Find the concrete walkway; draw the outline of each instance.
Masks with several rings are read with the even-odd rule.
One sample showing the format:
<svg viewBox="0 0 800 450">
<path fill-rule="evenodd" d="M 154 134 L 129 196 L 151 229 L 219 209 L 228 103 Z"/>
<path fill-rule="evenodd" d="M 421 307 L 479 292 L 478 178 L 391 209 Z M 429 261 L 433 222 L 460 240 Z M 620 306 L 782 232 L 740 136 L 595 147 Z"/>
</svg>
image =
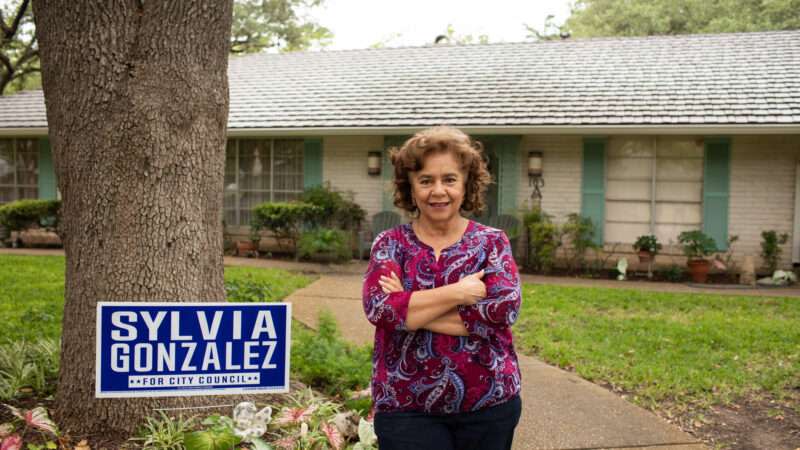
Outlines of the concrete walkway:
<svg viewBox="0 0 800 450">
<path fill-rule="evenodd" d="M 616 395 L 573 374 L 548 365 L 532 357 L 520 356 L 523 385 L 523 414 L 515 436 L 515 449 L 576 449 L 645 448 L 681 450 L 698 450 L 707 448 L 698 441 L 651 413 L 627 402 Z M 364 316 L 361 301 L 361 276 L 350 274 L 322 275 L 317 281 L 289 296 L 287 300 L 292 303 L 294 318 L 312 327 L 316 327 L 319 311 L 328 309 L 337 320 L 344 337 L 357 344 L 372 343 L 374 329 Z"/>
</svg>

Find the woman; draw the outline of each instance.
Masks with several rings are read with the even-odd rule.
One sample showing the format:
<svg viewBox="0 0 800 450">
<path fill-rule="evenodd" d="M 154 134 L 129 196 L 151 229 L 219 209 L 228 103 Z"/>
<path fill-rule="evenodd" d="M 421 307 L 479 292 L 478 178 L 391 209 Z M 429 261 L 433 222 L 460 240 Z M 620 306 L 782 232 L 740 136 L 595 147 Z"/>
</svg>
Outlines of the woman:
<svg viewBox="0 0 800 450">
<path fill-rule="evenodd" d="M 419 132 L 391 153 L 395 183 L 394 204 L 416 216 L 413 221 L 383 232 L 374 241 L 363 289 L 364 308 L 369 321 L 376 326 L 373 361 L 372 396 L 376 413 L 374 423 L 381 450 L 406 449 L 509 449 L 520 414 L 520 375 L 510 328 L 517 316 L 521 301 L 519 277 L 508 239 L 502 231 L 482 225 L 464 217 L 461 212 L 478 212 L 485 206 L 483 196 L 491 179 L 482 157 L 480 146 L 459 130 L 448 127 L 437 127 Z"/>
</svg>

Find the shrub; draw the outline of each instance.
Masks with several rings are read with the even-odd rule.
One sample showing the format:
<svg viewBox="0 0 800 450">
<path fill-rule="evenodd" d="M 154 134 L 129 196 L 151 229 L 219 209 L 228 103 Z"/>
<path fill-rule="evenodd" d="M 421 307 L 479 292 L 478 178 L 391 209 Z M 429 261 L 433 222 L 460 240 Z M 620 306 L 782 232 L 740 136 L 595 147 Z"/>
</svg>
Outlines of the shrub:
<svg viewBox="0 0 800 450">
<path fill-rule="evenodd" d="M 581 216 L 576 213 L 569 214 L 567 222 L 562 227 L 562 232 L 568 238 L 571 245 L 571 252 L 569 256 L 568 263 L 570 270 L 576 270 L 583 269 L 585 265 L 585 261 L 586 251 L 590 249 L 598 250 L 599 246 L 594 243 L 594 237 L 596 232 L 595 227 L 590 218 Z"/>
<path fill-rule="evenodd" d="M 702 259 L 709 256 L 718 251 L 715 240 L 700 230 L 682 231 L 678 237 L 679 242 L 682 244 L 684 253 L 689 260 L 696 259 Z"/>
<path fill-rule="evenodd" d="M 663 271 L 663 275 L 665 280 L 672 282 L 682 282 L 685 278 L 685 270 L 683 267 L 676 264 L 672 264 L 671 266 Z"/>
<path fill-rule="evenodd" d="M 315 230 L 303 233 L 298 242 L 298 249 L 300 257 L 313 259 L 317 255 L 330 255 L 335 262 L 345 262 L 351 259 L 352 253 L 350 246 L 350 238 L 345 232 L 334 229 L 321 228 Z"/>
<path fill-rule="evenodd" d="M 19 231 L 34 226 L 39 226 L 54 229 L 57 227 L 61 202 L 57 200 L 30 200 L 21 200 L 8 203 L 0 207 L 0 225 L 5 227 L 12 231 Z"/>
<path fill-rule="evenodd" d="M 304 222 L 312 220 L 315 216 L 319 214 L 319 209 L 317 206 L 302 202 L 274 202 L 258 204 L 252 211 L 253 217 L 251 224 L 252 229 L 257 231 L 263 228 L 272 232 L 278 240 L 280 246 L 282 239 L 288 239 L 295 243 L 299 235 L 299 232 Z"/>
<path fill-rule="evenodd" d="M 528 231 L 528 256 L 527 265 L 534 271 L 547 273 L 551 271 L 554 265 L 556 253 L 561 244 L 561 233 L 559 227 L 551 222 L 551 216 L 546 213 L 536 206 L 534 209 L 526 213 L 523 218 L 524 225 Z"/>
<path fill-rule="evenodd" d="M 328 185 L 323 186 L 316 186 L 306 189 L 301 197 L 301 201 L 318 207 L 316 213 L 310 218 L 313 226 L 332 228 L 338 228 L 348 230 L 355 230 L 359 229 L 366 216 L 365 210 L 350 198 L 346 198 L 340 193 L 331 189 Z"/>
<path fill-rule="evenodd" d="M 761 256 L 764 260 L 765 266 L 769 273 L 772 274 L 777 270 L 778 265 L 782 251 L 781 245 L 788 243 L 788 234 L 784 233 L 779 235 L 775 230 L 768 230 L 761 233 L 762 238 L 761 247 Z"/>
<path fill-rule="evenodd" d="M 317 333 L 297 327 L 293 332 L 293 339 L 291 357 L 291 364 L 293 369 L 299 376 L 302 382 L 314 386 L 329 395 L 343 398 L 348 391 L 360 389 L 369 385 L 372 367 L 372 351 L 368 346 L 358 347 L 343 340 L 338 331 L 335 320 L 329 312 L 322 312 L 319 317 L 319 329 Z"/>
<path fill-rule="evenodd" d="M 257 303 L 270 302 L 274 297 L 271 292 L 271 287 L 267 284 L 248 279 L 242 280 L 233 280 L 225 282 L 226 300 L 229 302 L 250 302 Z"/>
</svg>

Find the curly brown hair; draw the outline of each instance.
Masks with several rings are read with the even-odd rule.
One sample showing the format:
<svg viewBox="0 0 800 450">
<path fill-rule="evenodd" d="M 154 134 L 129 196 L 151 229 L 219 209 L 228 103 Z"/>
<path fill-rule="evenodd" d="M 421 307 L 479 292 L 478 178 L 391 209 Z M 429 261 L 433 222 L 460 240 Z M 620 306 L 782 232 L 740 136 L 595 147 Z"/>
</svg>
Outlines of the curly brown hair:
<svg viewBox="0 0 800 450">
<path fill-rule="evenodd" d="M 390 149 L 390 158 L 394 168 L 394 205 L 413 214 L 417 209 L 412 200 L 412 189 L 409 173 L 422 170 L 425 157 L 432 153 L 452 153 L 460 163 L 461 170 L 466 174 L 465 196 L 460 210 L 469 212 L 480 213 L 485 209 L 485 193 L 492 180 L 483 157 L 483 145 L 479 142 L 472 139 L 466 134 L 457 128 L 446 126 L 437 126 L 420 131 L 406 141 L 402 146 Z"/>
</svg>

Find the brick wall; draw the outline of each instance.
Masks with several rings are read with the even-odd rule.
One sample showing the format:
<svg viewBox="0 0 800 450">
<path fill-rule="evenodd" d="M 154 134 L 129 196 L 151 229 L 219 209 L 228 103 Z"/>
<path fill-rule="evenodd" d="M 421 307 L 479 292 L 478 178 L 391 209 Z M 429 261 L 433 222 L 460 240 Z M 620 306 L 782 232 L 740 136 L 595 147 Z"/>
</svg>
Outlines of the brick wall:
<svg viewBox="0 0 800 450">
<path fill-rule="evenodd" d="M 581 169 L 582 153 L 582 138 L 577 136 L 527 135 L 522 138 L 519 157 L 520 175 L 517 201 L 519 208 L 529 209 L 531 198 L 532 188 L 529 184 L 527 169 L 528 152 L 532 150 L 538 150 L 543 152 L 543 176 L 545 184 L 541 189 L 542 197 L 542 207 L 544 211 L 554 216 L 554 222 L 562 223 L 568 214 L 580 212 Z"/>
<path fill-rule="evenodd" d="M 383 181 L 382 176 L 371 176 L 367 174 L 367 155 L 370 150 L 381 150 L 383 146 L 383 136 L 329 136 L 323 138 L 323 182 L 330 182 L 332 188 L 343 191 L 352 191 L 354 195 L 354 200 L 366 210 L 368 218 L 382 210 L 382 197 Z M 381 170 L 391 170 L 383 166 Z"/>
<path fill-rule="evenodd" d="M 731 176 L 729 214 L 729 235 L 739 235 L 739 241 L 734 244 L 734 253 L 739 259 L 748 254 L 754 256 L 757 268 L 762 264 L 760 254 L 761 231 L 773 229 L 780 233 L 788 233 L 791 239 L 783 247 L 781 266 L 791 267 L 792 243 L 795 197 L 796 164 L 800 155 L 800 136 L 734 136 L 732 140 L 731 157 Z"/>
</svg>

